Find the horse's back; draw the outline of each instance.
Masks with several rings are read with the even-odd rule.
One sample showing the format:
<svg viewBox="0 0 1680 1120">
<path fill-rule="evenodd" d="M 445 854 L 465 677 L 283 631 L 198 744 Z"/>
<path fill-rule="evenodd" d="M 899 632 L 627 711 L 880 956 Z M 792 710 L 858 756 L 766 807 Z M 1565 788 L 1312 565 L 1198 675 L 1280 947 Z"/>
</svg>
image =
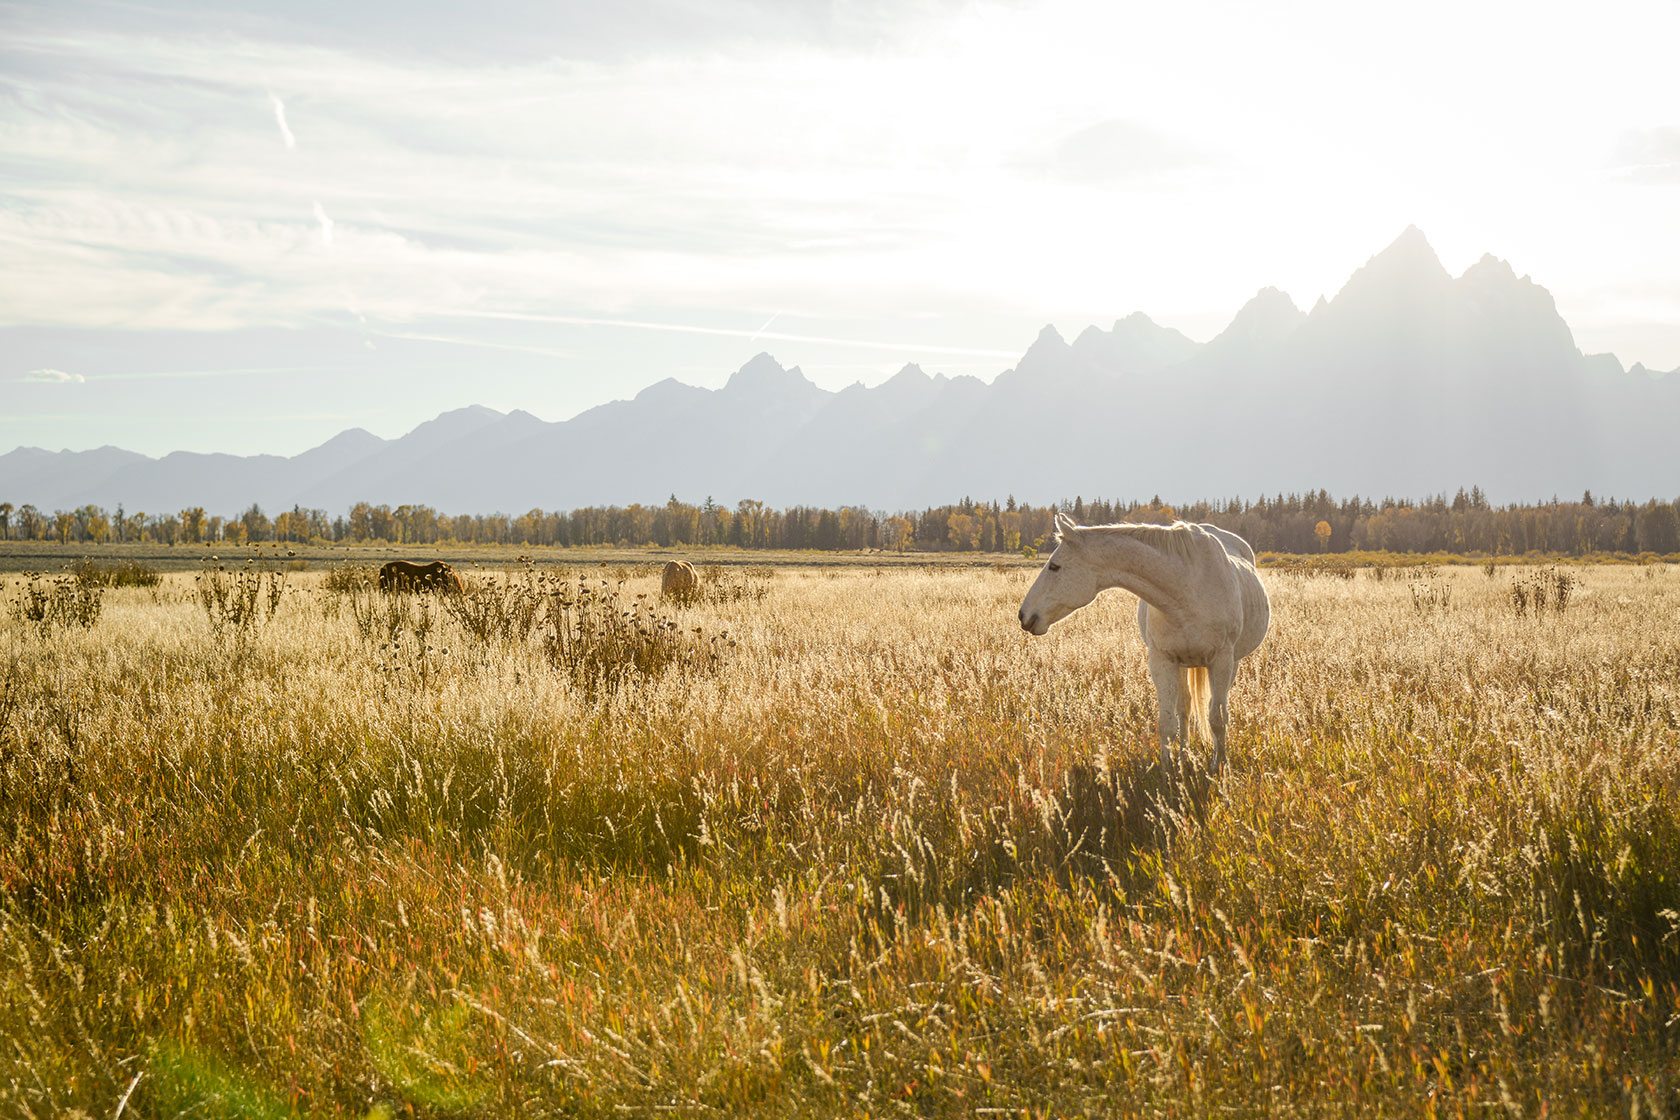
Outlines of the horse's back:
<svg viewBox="0 0 1680 1120">
<path fill-rule="evenodd" d="M 1243 625 L 1241 634 L 1234 647 L 1234 657 L 1240 660 L 1256 650 L 1268 632 L 1270 613 L 1269 598 L 1259 577 L 1254 552 L 1247 542 L 1238 535 L 1211 525 L 1205 525 L 1206 529 L 1225 547 L 1237 584 L 1243 612 Z"/>
<path fill-rule="evenodd" d="M 1197 527 L 1208 533 L 1218 541 L 1229 556 L 1245 559 L 1251 566 L 1256 564 L 1255 554 L 1246 540 L 1232 532 L 1212 524 L 1200 523 Z"/>
<path fill-rule="evenodd" d="M 698 572 L 688 561 L 670 561 L 663 570 L 662 579 L 662 595 L 667 596 L 682 597 L 691 596 L 698 591 Z"/>
<path fill-rule="evenodd" d="M 1203 569 L 1209 578 L 1222 581 L 1223 577 L 1213 575 L 1215 570 L 1228 573 L 1235 591 L 1233 608 L 1240 611 L 1240 618 L 1230 618 L 1236 632 L 1232 642 L 1233 658 L 1240 661 L 1259 647 L 1269 629 L 1269 600 L 1259 576 L 1252 547 L 1239 535 L 1211 524 L 1198 524 L 1193 527 L 1202 530 L 1222 548 L 1225 564 Z M 1151 606 L 1140 598 L 1138 613 L 1138 626 L 1146 644 L 1152 648 L 1156 645 L 1151 639 Z M 1210 550 L 1204 560 L 1221 554 Z M 1216 598 L 1225 598 L 1221 592 Z"/>
</svg>

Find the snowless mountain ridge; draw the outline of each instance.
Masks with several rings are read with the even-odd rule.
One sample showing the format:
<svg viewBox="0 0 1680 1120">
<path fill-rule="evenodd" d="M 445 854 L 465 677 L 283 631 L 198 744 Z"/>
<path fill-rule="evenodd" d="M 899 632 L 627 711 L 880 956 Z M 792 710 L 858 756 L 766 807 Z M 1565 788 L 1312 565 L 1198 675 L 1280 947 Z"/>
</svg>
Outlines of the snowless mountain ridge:
<svg viewBox="0 0 1680 1120">
<path fill-rule="evenodd" d="M 353 428 L 296 457 L 172 453 L 157 460 L 111 447 L 79 452 L 20 448 L 0 457 L 0 499 L 49 510 L 90 504 L 156 512 L 198 506 L 227 515 L 257 503 L 270 512 L 299 506 L 341 512 L 356 502 L 422 504 L 453 513 L 663 502 L 666 497 L 895 509 L 942 503 L 966 495 L 1052 501 L 1078 494 L 1128 498 L 1159 493 L 1177 501 L 1325 488 L 1345 494 L 1419 496 L 1477 484 L 1496 501 L 1528 501 L 1585 490 L 1642 497 L 1680 493 L 1680 371 L 1660 376 L 1606 354 L 1583 355 L 1548 291 L 1489 254 L 1454 279 L 1414 226 L 1355 273 L 1337 294 L 1304 313 L 1277 288 L 1262 289 L 1217 337 L 1202 345 L 1138 312 L 1069 341 L 1048 325 L 1017 363 L 992 381 L 927 373 L 912 363 L 878 386 L 828 391 L 764 353 L 752 358 L 715 391 L 666 380 L 558 423 L 476 406 L 449 411 L 392 441 Z"/>
</svg>

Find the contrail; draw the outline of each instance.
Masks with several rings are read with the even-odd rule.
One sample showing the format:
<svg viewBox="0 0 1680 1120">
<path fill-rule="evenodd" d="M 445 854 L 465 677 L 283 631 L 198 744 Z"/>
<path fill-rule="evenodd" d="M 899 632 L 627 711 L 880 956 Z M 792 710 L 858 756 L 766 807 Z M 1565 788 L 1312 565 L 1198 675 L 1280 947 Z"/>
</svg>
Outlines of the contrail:
<svg viewBox="0 0 1680 1120">
<path fill-rule="evenodd" d="M 436 312 L 441 316 L 585 326 L 599 326 L 728 337 L 846 346 L 902 353 L 906 351 L 952 355 L 1009 358 L 1017 358 L 1019 353 L 1004 350 L 819 336 L 737 328 L 728 328 L 597 317 L 529 314 L 525 313 L 451 310 Z"/>
<path fill-rule="evenodd" d="M 296 145 L 295 138 L 287 123 L 284 104 L 271 90 L 268 95 L 273 108 L 275 118 L 285 145 L 288 149 L 294 149 Z"/>
<path fill-rule="evenodd" d="M 752 336 L 752 340 L 756 341 L 779 317 L 782 312 L 778 309 Z"/>
</svg>

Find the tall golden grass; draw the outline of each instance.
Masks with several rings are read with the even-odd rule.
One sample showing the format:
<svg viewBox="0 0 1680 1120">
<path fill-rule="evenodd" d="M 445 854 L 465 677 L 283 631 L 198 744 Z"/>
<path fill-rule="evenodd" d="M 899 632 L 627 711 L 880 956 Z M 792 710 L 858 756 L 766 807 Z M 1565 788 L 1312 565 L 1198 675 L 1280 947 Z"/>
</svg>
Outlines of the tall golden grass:
<svg viewBox="0 0 1680 1120">
<path fill-rule="evenodd" d="M 265 582 L 248 626 L 228 623 L 229 601 L 176 574 L 153 589 L 108 588 L 94 625 L 47 627 L 0 613 L 0 1114 L 27 1116 L 763 1115 L 1674 1114 L 1680 1100 L 1680 573 L 1663 567 L 1581 569 L 1562 608 L 1517 611 L 1512 588 L 1531 572 L 1462 568 L 1328 579 L 1272 572 L 1273 631 L 1232 692 L 1231 769 L 1215 784 L 1192 763 L 1167 775 L 1153 765 L 1153 697 L 1127 596 L 1111 593 L 1040 640 L 1021 634 L 1014 615 L 1030 570 L 787 570 L 757 575 L 752 594 L 704 596 L 661 620 L 709 650 L 599 688 L 555 660 L 542 619 L 509 632 L 413 596 L 376 610 L 359 584 L 330 590 L 315 572 Z M 475 596 L 558 593 L 517 575 L 476 577 Z M 607 579 L 632 622 L 657 574 Z"/>
</svg>

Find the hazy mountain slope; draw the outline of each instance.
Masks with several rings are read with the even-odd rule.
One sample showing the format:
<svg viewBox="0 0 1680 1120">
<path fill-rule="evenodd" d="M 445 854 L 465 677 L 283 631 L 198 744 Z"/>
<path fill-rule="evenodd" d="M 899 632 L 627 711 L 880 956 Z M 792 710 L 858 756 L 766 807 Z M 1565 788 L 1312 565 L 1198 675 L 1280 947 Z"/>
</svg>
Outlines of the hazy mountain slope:
<svg viewBox="0 0 1680 1120">
<path fill-rule="evenodd" d="M 1076 354 L 1103 368 L 1139 373 L 1156 371 L 1182 363 L 1196 354 L 1202 347 L 1175 329 L 1159 326 L 1141 312 L 1137 312 L 1117 322 L 1106 332 L 1094 326 L 1086 328 L 1071 345 Z"/>
<path fill-rule="evenodd" d="M 336 511 L 359 499 L 394 504 L 417 501 L 408 482 L 412 476 L 438 471 L 440 461 L 452 461 L 451 445 L 505 418 L 501 412 L 475 405 L 441 414 L 404 435 L 372 449 L 372 453 L 344 465 L 319 480 L 300 487 L 294 502 L 308 508 L 322 508 Z M 378 498 L 353 498 L 346 495 L 370 491 L 393 496 Z M 427 499 L 423 504 L 436 505 Z"/>
<path fill-rule="evenodd" d="M 298 504 L 340 513 L 356 501 L 480 512 L 687 500 L 756 498 L 777 506 L 861 504 L 888 509 L 1011 494 L 1034 503 L 1074 496 L 1252 497 L 1282 490 L 1415 496 L 1477 484 L 1497 500 L 1532 500 L 1591 489 L 1602 495 L 1642 496 L 1680 493 L 1680 457 L 1672 449 L 1680 415 L 1680 371 L 1660 376 L 1607 355 L 1582 355 L 1547 290 L 1488 255 L 1455 278 L 1444 269 L 1422 233 L 1411 227 L 1306 314 L 1282 291 L 1264 288 L 1205 346 L 1138 313 L 1067 340 L 1048 325 L 1013 367 L 991 382 L 929 374 L 911 364 L 880 385 L 828 392 L 765 353 L 750 360 L 715 392 L 667 380 L 559 423 L 475 406 L 448 412 L 393 441 L 354 429 L 292 459 L 178 453 L 154 460 L 115 448 L 57 453 L 24 447 L 0 456 L 0 499 L 50 510 L 87 504 L 170 512 L 196 504 L 229 515 L 256 501 L 272 512 Z"/>
<path fill-rule="evenodd" d="M 735 489 L 781 440 L 807 423 L 833 394 L 811 383 L 797 367 L 784 369 L 768 354 L 759 354 L 731 376 L 722 390 L 700 390 L 667 381 L 650 387 L 633 400 L 615 402 L 592 409 L 517 448 L 509 469 L 539 482 L 544 509 L 591 504 L 663 503 L 673 491 L 699 502 L 708 494 L 732 501 L 747 495 Z"/>
<path fill-rule="evenodd" d="M 50 452 L 39 448 L 21 447 L 0 457 L 0 494 L 15 505 L 34 504 L 43 512 L 63 508 L 75 508 L 94 500 L 90 495 L 107 493 L 112 479 L 153 460 L 139 454 L 109 446 L 91 450 Z"/>
<path fill-rule="evenodd" d="M 930 375 L 914 364 L 905 366 L 889 380 L 871 389 L 857 383 L 831 397 L 808 422 L 785 435 L 768 456 L 734 481 L 732 492 L 747 493 L 776 505 L 807 504 L 831 507 L 852 504 L 874 505 L 892 501 L 908 482 L 923 483 L 927 478 L 926 434 L 967 412 L 966 397 L 985 386 L 977 379 Z"/>
</svg>

